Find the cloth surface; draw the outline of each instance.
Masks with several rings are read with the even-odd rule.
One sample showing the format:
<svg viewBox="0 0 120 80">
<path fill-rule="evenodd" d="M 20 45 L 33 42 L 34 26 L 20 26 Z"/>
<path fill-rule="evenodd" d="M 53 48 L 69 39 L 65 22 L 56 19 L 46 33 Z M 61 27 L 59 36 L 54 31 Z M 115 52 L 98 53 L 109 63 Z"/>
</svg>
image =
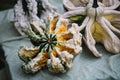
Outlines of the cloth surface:
<svg viewBox="0 0 120 80">
<path fill-rule="evenodd" d="M 13 80 L 120 80 L 120 54 L 117 54 L 115 55 L 106 51 L 103 46 L 104 45 L 97 44 L 97 46 L 96 46 L 100 53 L 101 53 L 104 55 L 100 58 L 96 58 L 88 49 L 85 45 L 86 44 L 82 44 L 83 48 L 83 50 L 82 54 L 78 54 L 73 61 L 73 67 L 66 72 L 67 73 L 61 74 L 54 74 L 50 72 L 47 70 L 42 70 L 38 71 L 39 72 L 33 75 L 27 74 L 26 74 L 22 71 L 21 66 L 23 63 L 19 58 L 17 53 L 19 49 L 19 47 L 24 45 L 27 46 L 32 46 L 32 45 L 29 40 L 30 39 L 24 38 L 19 40 L 3 43 L 2 44 L 5 51 L 6 60 L 7 60 L 9 66 L 12 79 Z M 14 9 L 10 9 L 10 10 L 1 11 L 0 14 L 0 42 L 11 38 L 20 36 L 14 27 L 13 22 L 14 17 L 13 10 Z M 62 0 L 50 0 L 53 5 L 57 6 L 58 10 L 59 13 L 63 13 L 64 11 L 62 4 Z"/>
</svg>

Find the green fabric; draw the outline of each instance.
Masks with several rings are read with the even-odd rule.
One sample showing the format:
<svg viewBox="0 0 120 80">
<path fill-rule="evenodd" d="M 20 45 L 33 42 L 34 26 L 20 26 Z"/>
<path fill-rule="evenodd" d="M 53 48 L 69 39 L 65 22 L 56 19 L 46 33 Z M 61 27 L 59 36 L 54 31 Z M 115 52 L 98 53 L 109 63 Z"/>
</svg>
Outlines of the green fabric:
<svg viewBox="0 0 120 80">
<path fill-rule="evenodd" d="M 97 58 L 89 51 L 85 45 L 86 44 L 81 45 L 83 46 L 83 52 L 82 54 L 78 54 L 75 58 L 73 62 L 73 67 L 67 72 L 63 74 L 55 74 L 51 73 L 47 70 L 41 70 L 37 73 L 33 75 L 27 74 L 26 74 L 22 71 L 21 66 L 23 62 L 19 59 L 18 54 L 19 47 L 24 45 L 28 46 L 32 46 L 32 45 L 29 40 L 30 39 L 25 38 L 21 39 L 14 41 L 3 43 L 3 47 L 5 51 L 6 60 L 7 60 L 10 69 L 12 80 L 120 80 L 120 54 L 118 54 L 114 55 L 108 52 L 104 49 L 103 45 L 97 44 L 97 49 L 100 50 L 98 51 L 104 55 L 100 58 Z M 0 12 L 0 42 L 11 38 L 20 36 L 14 27 L 12 22 L 14 18 L 13 10 L 11 9 L 12 10 L 8 10 Z M 62 13 L 64 12 L 62 4 L 61 5 L 62 0 L 51 0 L 51 3 L 58 7 L 60 13 Z"/>
</svg>

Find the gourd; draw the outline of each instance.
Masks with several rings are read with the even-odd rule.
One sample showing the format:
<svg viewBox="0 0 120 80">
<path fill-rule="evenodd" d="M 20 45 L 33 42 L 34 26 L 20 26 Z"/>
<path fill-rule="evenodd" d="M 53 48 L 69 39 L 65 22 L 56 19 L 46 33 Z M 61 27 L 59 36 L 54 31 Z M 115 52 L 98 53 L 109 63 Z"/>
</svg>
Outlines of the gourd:
<svg viewBox="0 0 120 80">
<path fill-rule="evenodd" d="M 56 73 L 62 72 L 63 73 L 67 71 L 67 69 L 71 68 L 72 66 L 72 61 L 75 55 L 82 52 L 81 43 L 82 36 L 79 32 L 78 29 L 78 25 L 74 23 L 69 26 L 70 23 L 69 23 L 67 19 L 62 18 L 57 14 L 53 16 L 50 16 L 49 25 L 47 30 L 45 32 L 43 29 L 39 29 L 41 30 L 39 34 L 34 32 L 32 28 L 37 28 L 35 24 L 32 24 L 32 27 L 30 27 L 26 33 L 30 39 L 38 44 L 37 46 L 30 48 L 23 47 L 19 50 L 18 54 L 21 60 L 25 62 L 22 67 L 23 70 L 27 73 L 34 73 L 43 68 L 48 68 L 49 71 Z"/>
<path fill-rule="evenodd" d="M 119 35 L 120 35 L 119 25 L 120 19 L 119 20 L 120 11 L 116 10 L 115 10 L 120 4 L 119 0 L 114 1 L 115 0 L 109 0 L 107 1 L 110 5 L 106 5 L 104 1 L 101 1 L 101 2 L 97 0 L 89 0 L 85 7 L 81 5 L 76 7 L 70 6 L 68 4 L 64 3 L 64 0 L 63 2 L 65 6 L 69 11 L 63 14 L 62 17 L 67 18 L 68 18 L 72 16 L 76 16 L 78 15 L 82 16 L 86 16 L 86 17 L 83 21 L 81 25 L 79 27 L 79 31 L 85 30 L 84 31 L 85 34 L 82 34 L 86 36 L 83 36 L 84 41 L 92 53 L 97 57 L 101 57 L 103 55 L 99 53 L 95 46 L 96 42 L 98 43 L 102 43 L 107 51 L 111 52 L 112 53 L 116 54 L 120 52 L 120 41 L 118 37 L 116 36 Z M 111 1 L 113 1 L 112 5 L 111 2 Z M 113 33 L 117 33 L 117 35 L 115 34 Z M 67 0 L 68 2 L 70 1 L 68 0 Z M 114 20 L 114 25 L 113 23 Z M 72 5 L 74 5 L 73 3 Z M 116 20 L 118 21 L 115 21 Z"/>
<path fill-rule="evenodd" d="M 46 27 L 48 23 L 48 20 L 46 16 L 50 15 L 54 15 L 55 12 L 56 14 L 56 8 L 47 1 L 49 0 L 17 0 L 17 3 L 14 8 L 15 18 L 14 22 L 15 26 L 15 27 L 21 35 L 25 35 L 24 31 L 25 32 L 26 32 L 28 28 L 29 27 L 30 27 L 32 23 L 34 23 L 38 26 L 43 28 L 47 28 Z"/>
</svg>

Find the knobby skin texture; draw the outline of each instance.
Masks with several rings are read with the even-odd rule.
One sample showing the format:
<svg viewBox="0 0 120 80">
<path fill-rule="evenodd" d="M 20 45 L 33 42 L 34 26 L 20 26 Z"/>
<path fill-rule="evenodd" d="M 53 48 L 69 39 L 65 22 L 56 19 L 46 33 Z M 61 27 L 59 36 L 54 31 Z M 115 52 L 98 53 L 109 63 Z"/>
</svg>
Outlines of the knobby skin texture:
<svg viewBox="0 0 120 80">
<path fill-rule="evenodd" d="M 22 67 L 25 72 L 28 73 L 34 73 L 38 71 L 38 70 L 43 68 L 46 67 L 50 70 L 49 71 L 56 73 L 61 72 L 63 73 L 67 71 L 66 70 L 72 67 L 72 61 L 75 55 L 82 52 L 81 43 L 82 45 L 81 40 L 82 36 L 79 32 L 78 29 L 78 25 L 73 23 L 70 27 L 67 19 L 60 18 L 58 14 L 54 15 L 56 16 L 50 17 L 50 24 L 47 31 L 44 31 L 42 28 L 41 31 L 39 34 L 37 34 L 31 30 L 33 29 L 30 28 L 27 33 L 32 42 L 35 44 L 37 43 L 36 47 L 29 48 L 23 47 L 21 47 L 19 51 L 19 55 L 20 59 L 24 61 L 25 62 Z M 35 28 L 36 28 L 36 25 L 34 24 L 31 25 Z"/>
</svg>

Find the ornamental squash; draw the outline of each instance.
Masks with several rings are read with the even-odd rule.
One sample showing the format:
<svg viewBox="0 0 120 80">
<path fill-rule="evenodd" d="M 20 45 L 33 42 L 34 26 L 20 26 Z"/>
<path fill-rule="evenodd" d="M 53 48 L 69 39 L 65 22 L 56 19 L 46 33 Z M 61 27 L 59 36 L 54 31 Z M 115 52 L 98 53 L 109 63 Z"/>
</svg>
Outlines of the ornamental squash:
<svg viewBox="0 0 120 80">
<path fill-rule="evenodd" d="M 55 16 L 50 16 L 49 18 L 50 20 L 49 25 L 47 30 L 43 30 L 41 27 L 41 30 L 39 34 L 34 32 L 32 28 L 37 29 L 35 28 L 39 28 L 33 23 L 32 25 L 34 26 L 31 28 L 30 27 L 26 33 L 32 41 L 34 41 L 35 44 L 37 44 L 37 46 L 29 49 L 30 48 L 20 48 L 19 52 L 19 56 L 21 60 L 25 62 L 22 67 L 23 70 L 27 73 L 34 73 L 41 69 L 45 67 L 47 67 L 49 71 L 56 73 L 61 72 L 63 73 L 67 71 L 66 70 L 72 67 L 72 61 L 75 55 L 79 53 L 81 53 L 82 50 L 81 45 L 82 44 L 81 41 L 82 36 L 79 32 L 78 29 L 78 25 L 74 23 L 70 25 L 70 24 L 67 19 L 62 18 L 57 14 L 53 15 Z"/>
</svg>

